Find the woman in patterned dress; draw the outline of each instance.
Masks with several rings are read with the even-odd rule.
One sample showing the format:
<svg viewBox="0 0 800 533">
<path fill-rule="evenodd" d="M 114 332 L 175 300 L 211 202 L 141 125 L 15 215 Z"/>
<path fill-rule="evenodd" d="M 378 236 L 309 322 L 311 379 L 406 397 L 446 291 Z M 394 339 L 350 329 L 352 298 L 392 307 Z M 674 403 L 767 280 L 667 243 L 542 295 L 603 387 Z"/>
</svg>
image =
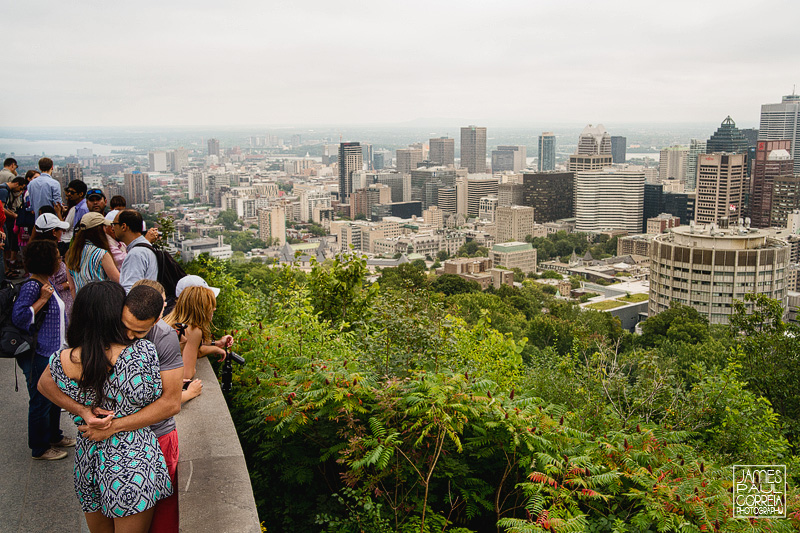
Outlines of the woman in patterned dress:
<svg viewBox="0 0 800 533">
<path fill-rule="evenodd" d="M 65 257 L 66 263 L 75 284 L 76 292 L 80 291 L 88 282 L 109 280 L 119 282 L 119 272 L 109 251 L 109 247 L 103 227 L 111 224 L 101 213 L 91 212 L 82 217 L 71 245 Z"/>
<path fill-rule="evenodd" d="M 87 284 L 77 295 L 73 307 L 73 319 L 67 332 L 68 349 L 53 354 L 49 363 L 52 377 L 60 389 L 75 400 L 89 406 L 96 412 L 118 417 L 131 415 L 157 399 L 162 392 L 158 360 L 154 345 L 146 340 L 137 340 L 130 345 L 121 322 L 121 316 L 125 295 L 124 289 L 116 283 L 105 281 Z M 173 489 L 162 452 L 154 434 L 149 426 L 135 431 L 120 432 L 105 440 L 94 442 L 79 435 L 76 448 L 74 476 L 75 488 L 91 533 L 119 531 L 132 532 L 146 532 L 151 523 L 155 502 L 172 494 Z M 83 419 L 73 415 L 75 425 L 83 425 Z"/>
</svg>

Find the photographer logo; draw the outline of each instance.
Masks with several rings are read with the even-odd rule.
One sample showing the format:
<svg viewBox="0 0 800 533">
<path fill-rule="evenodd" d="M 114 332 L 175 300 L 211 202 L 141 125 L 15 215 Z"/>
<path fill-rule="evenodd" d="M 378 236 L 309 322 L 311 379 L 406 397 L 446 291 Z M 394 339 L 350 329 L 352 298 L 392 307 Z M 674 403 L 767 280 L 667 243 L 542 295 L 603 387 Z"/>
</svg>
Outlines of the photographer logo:
<svg viewBox="0 0 800 533">
<path fill-rule="evenodd" d="M 785 465 L 733 465 L 733 518 L 786 518 L 786 490 L 787 486 Z"/>
</svg>

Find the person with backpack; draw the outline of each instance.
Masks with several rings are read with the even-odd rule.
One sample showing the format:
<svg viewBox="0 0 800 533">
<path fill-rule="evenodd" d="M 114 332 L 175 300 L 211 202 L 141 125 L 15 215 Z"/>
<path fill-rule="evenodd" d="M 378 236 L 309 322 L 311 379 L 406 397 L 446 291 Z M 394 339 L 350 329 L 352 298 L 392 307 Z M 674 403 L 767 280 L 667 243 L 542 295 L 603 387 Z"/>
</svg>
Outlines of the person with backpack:
<svg viewBox="0 0 800 533">
<path fill-rule="evenodd" d="M 0 201 L 3 205 L 1 215 L 5 214 L 5 222 L 4 226 L 0 226 L 0 232 L 5 233 L 6 237 L 5 248 L 4 252 L 6 267 L 13 269 L 17 267 L 17 254 L 19 247 L 14 232 L 14 225 L 18 215 L 18 210 L 22 207 L 23 194 L 28 182 L 23 177 L 13 177 L 8 183 L 0 183 Z"/>
<path fill-rule="evenodd" d="M 64 303 L 54 291 L 48 279 L 58 271 L 60 256 L 55 242 L 48 240 L 36 240 L 27 245 L 24 261 L 26 270 L 30 273 L 30 280 L 22 285 L 13 306 L 12 321 L 14 326 L 34 337 L 33 348 L 29 354 L 17 356 L 17 363 L 25 375 L 29 396 L 28 429 L 28 444 L 34 459 L 47 460 L 58 460 L 66 457 L 67 453 L 59 448 L 75 446 L 76 440 L 64 436 L 60 428 L 60 409 L 38 391 L 37 385 L 40 377 L 47 367 L 50 355 L 66 346 L 66 328 Z"/>
<path fill-rule="evenodd" d="M 134 210 L 127 209 L 119 212 L 112 223 L 116 239 L 126 245 L 127 253 L 120 272 L 120 282 L 127 294 L 137 280 L 148 279 L 158 281 L 158 262 L 151 244 L 143 235 L 143 220 L 141 214 Z"/>
</svg>

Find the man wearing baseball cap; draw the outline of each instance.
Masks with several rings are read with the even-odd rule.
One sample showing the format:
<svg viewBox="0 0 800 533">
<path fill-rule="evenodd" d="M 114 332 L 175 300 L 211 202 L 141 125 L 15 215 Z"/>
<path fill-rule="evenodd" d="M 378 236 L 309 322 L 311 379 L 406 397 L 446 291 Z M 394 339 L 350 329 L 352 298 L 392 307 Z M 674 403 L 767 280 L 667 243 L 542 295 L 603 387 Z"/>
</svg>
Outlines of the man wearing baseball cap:
<svg viewBox="0 0 800 533">
<path fill-rule="evenodd" d="M 89 189 L 86 194 L 87 207 L 89 212 L 96 212 L 105 215 L 106 199 L 105 195 L 101 189 L 95 188 L 93 189 Z"/>
</svg>

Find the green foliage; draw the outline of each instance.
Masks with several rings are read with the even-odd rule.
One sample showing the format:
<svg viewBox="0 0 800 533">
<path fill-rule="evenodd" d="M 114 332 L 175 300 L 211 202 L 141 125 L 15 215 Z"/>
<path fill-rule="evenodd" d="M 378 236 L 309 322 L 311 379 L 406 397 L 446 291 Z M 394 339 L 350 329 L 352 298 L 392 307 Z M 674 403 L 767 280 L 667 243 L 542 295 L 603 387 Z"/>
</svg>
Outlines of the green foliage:
<svg viewBox="0 0 800 533">
<path fill-rule="evenodd" d="M 456 254 L 457 257 L 488 257 L 488 253 L 489 251 L 487 247 L 480 246 L 476 241 L 469 241 L 463 245 L 459 248 Z"/>
<path fill-rule="evenodd" d="M 319 315 L 321 320 L 325 320 L 344 330 L 349 329 L 354 323 L 368 321 L 370 311 L 370 303 L 379 289 L 376 285 L 366 286 L 365 277 L 367 272 L 366 259 L 362 257 L 339 257 L 320 263 L 312 260 L 313 268 L 308 280 L 308 286 L 314 305 L 315 310 Z"/>
<path fill-rule="evenodd" d="M 431 283 L 431 289 L 449 296 L 456 294 L 461 294 L 465 293 L 478 292 L 481 290 L 480 286 L 477 282 L 466 280 L 455 274 L 442 274 Z"/>
<path fill-rule="evenodd" d="M 217 219 L 217 223 L 223 225 L 227 231 L 231 231 L 238 228 L 238 215 L 236 211 L 231 209 L 227 209 L 229 210 L 221 211 Z"/>
</svg>

